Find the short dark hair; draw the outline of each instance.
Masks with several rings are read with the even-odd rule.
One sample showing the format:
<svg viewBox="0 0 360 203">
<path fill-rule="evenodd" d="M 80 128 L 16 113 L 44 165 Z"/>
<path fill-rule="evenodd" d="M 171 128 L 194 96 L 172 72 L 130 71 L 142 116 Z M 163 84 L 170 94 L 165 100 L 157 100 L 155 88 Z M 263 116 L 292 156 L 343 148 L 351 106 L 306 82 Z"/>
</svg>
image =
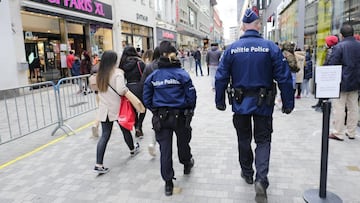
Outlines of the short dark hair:
<svg viewBox="0 0 360 203">
<path fill-rule="evenodd" d="M 342 37 L 346 37 L 353 36 L 354 34 L 354 30 L 352 26 L 353 25 L 347 24 L 343 24 L 340 30 L 340 33 L 344 36 Z"/>
</svg>

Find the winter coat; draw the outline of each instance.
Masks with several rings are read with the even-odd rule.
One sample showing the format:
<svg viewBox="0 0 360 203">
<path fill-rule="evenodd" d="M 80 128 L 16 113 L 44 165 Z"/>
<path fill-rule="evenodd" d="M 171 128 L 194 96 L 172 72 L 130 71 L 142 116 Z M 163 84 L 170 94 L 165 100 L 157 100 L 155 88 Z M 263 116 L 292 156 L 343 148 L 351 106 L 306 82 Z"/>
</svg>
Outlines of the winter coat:
<svg viewBox="0 0 360 203">
<path fill-rule="evenodd" d="M 125 72 L 126 85 L 130 90 L 133 94 L 135 94 L 142 102 L 142 98 L 143 86 L 140 81 L 145 68 L 145 63 L 138 57 L 128 57 L 123 65 L 123 67 L 119 67 Z"/>
<path fill-rule="evenodd" d="M 221 55 L 222 54 L 220 50 L 219 51 L 217 46 L 212 46 L 210 52 L 209 50 L 206 56 L 206 62 L 208 66 L 218 66 Z"/>
<path fill-rule="evenodd" d="M 313 65 L 310 52 L 308 51 L 306 51 L 306 57 L 305 55 L 306 64 L 304 68 L 304 79 L 308 79 L 312 78 L 313 72 Z"/>
<path fill-rule="evenodd" d="M 299 70 L 300 71 L 296 72 L 296 83 L 302 83 L 304 78 L 304 67 L 306 64 L 305 59 L 305 55 L 306 55 L 305 51 L 295 51 L 294 53 L 296 60 L 297 67 Z"/>
<path fill-rule="evenodd" d="M 356 40 L 353 36 L 345 37 L 343 40 L 333 47 L 333 51 L 329 60 L 329 65 L 342 65 L 342 75 L 340 87 L 340 92 L 348 92 L 353 91 L 360 90 L 360 42 Z"/>
</svg>

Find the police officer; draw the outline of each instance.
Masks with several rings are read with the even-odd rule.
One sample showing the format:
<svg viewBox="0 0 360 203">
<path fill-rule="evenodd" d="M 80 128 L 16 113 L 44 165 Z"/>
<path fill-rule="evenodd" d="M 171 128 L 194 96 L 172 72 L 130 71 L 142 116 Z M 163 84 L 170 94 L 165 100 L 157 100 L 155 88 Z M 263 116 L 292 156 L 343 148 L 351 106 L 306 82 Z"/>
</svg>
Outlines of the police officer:
<svg viewBox="0 0 360 203">
<path fill-rule="evenodd" d="M 153 112 L 153 116 L 152 121 L 155 132 L 156 139 L 160 146 L 161 175 L 165 183 L 165 195 L 170 196 L 173 192 L 173 185 L 174 173 L 172 159 L 172 138 L 173 132 L 176 132 L 178 153 L 179 160 L 184 166 L 184 174 L 190 174 L 192 168 L 194 164 L 194 159 L 192 158 L 191 149 L 189 144 L 191 139 L 191 131 L 190 123 L 196 103 L 196 91 L 189 75 L 185 70 L 181 68 L 181 64 L 179 60 L 176 56 L 176 50 L 169 41 L 162 41 L 159 46 L 160 56 L 158 63 L 158 69 L 154 70 L 146 79 L 144 84 L 143 97 L 144 105 Z"/>
<path fill-rule="evenodd" d="M 267 197 L 266 190 L 269 185 L 267 176 L 269 168 L 270 150 L 272 127 L 272 115 L 274 107 L 274 102 L 276 94 L 276 84 L 272 81 L 275 79 L 281 91 L 281 96 L 283 104 L 283 112 L 288 114 L 294 109 L 294 98 L 291 75 L 286 60 L 283 56 L 281 51 L 275 43 L 264 39 L 260 36 L 259 31 L 261 27 L 260 21 L 258 16 L 254 11 L 247 9 L 242 20 L 243 24 L 242 28 L 245 33 L 240 39 L 229 46 L 225 51 L 221 59 L 215 78 L 216 104 L 216 108 L 223 111 L 226 107 L 225 102 L 225 91 L 230 83 L 231 87 L 230 94 L 231 94 L 233 117 L 233 124 L 237 132 L 238 142 L 239 160 L 241 168 L 241 177 L 249 184 L 253 184 L 253 180 L 254 170 L 252 166 L 254 159 L 251 144 L 253 133 L 256 145 L 255 154 L 255 163 L 256 171 L 255 182 L 256 202 L 267 202 Z M 252 128 L 252 119 L 254 123 Z"/>
</svg>

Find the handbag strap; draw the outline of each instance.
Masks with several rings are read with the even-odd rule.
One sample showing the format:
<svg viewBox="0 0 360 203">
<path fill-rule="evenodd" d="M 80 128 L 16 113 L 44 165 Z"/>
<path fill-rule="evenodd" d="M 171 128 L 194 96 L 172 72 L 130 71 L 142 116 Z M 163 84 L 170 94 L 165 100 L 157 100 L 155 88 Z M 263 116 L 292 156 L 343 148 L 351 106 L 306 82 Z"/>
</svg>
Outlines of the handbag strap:
<svg viewBox="0 0 360 203">
<path fill-rule="evenodd" d="M 139 61 L 137 61 L 137 66 L 141 76 L 143 75 L 142 71 L 140 67 Z"/>
<path fill-rule="evenodd" d="M 121 96 L 109 83 L 108 85 L 117 95 L 121 97 Z"/>
</svg>

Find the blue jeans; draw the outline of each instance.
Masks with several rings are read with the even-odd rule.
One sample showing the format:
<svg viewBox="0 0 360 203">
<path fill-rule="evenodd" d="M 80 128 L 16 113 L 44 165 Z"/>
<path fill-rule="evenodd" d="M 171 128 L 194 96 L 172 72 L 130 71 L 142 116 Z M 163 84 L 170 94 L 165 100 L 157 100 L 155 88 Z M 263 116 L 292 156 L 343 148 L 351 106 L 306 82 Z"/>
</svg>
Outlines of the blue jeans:
<svg viewBox="0 0 360 203">
<path fill-rule="evenodd" d="M 199 67 L 201 75 L 202 77 L 203 75 L 201 64 L 201 60 L 197 59 L 195 61 L 195 68 L 196 76 L 198 76 L 198 67 Z"/>
</svg>

